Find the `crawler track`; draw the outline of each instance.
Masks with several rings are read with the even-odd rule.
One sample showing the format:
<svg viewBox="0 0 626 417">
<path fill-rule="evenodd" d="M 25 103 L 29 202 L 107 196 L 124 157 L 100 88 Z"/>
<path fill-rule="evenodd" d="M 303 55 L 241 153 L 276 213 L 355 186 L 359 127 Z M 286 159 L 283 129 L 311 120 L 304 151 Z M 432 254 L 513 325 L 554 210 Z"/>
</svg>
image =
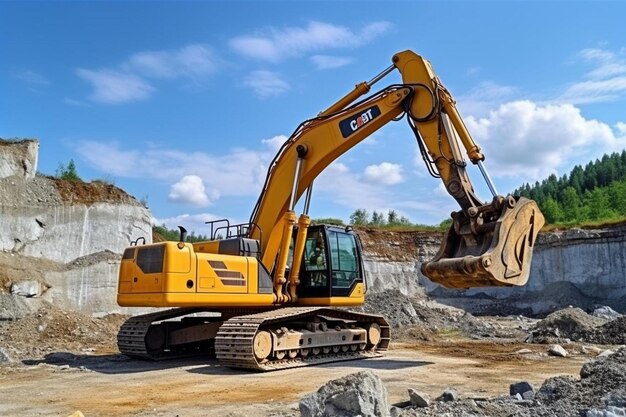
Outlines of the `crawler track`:
<svg viewBox="0 0 626 417">
<path fill-rule="evenodd" d="M 156 360 L 170 359 L 190 356 L 199 354 L 196 352 L 155 349 L 150 349 L 146 339 L 151 325 L 156 322 L 175 318 L 195 313 L 207 311 L 206 309 L 198 308 L 177 308 L 158 312 L 131 317 L 122 325 L 117 335 L 118 347 L 121 353 L 130 357 L 141 359 Z"/>
<path fill-rule="evenodd" d="M 379 352 L 387 349 L 389 342 L 389 325 L 382 316 L 365 314 L 327 308 L 302 308 L 292 307 L 248 315 L 234 317 L 224 322 L 217 335 L 215 343 L 216 354 L 220 364 L 230 367 L 241 368 L 263 371 L 277 370 L 331 362 L 341 361 L 380 356 Z M 282 359 L 270 358 L 259 360 L 254 353 L 254 339 L 258 332 L 274 327 L 284 327 L 289 328 L 294 321 L 312 320 L 316 317 L 321 317 L 339 320 L 345 320 L 356 323 L 361 327 L 375 322 L 380 328 L 380 342 L 375 346 L 369 346 L 362 350 L 342 352 L 337 352 L 337 346 L 328 346 L 324 349 L 329 352 L 322 352 L 304 357 L 300 354 L 293 358 Z"/>
</svg>

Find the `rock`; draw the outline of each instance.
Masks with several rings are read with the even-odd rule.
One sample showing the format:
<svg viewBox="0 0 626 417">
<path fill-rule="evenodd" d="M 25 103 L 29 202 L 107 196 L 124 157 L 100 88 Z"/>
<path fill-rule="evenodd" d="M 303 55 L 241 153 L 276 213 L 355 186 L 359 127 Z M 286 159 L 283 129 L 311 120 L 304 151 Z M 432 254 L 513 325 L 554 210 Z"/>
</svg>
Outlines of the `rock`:
<svg viewBox="0 0 626 417">
<path fill-rule="evenodd" d="M 79 410 L 77 410 L 77 411 L 67 417 L 85 417 L 83 413 Z"/>
<path fill-rule="evenodd" d="M 9 358 L 7 354 L 0 348 L 0 363 L 7 362 L 9 362 Z"/>
<path fill-rule="evenodd" d="M 552 356 L 563 357 L 567 357 L 568 353 L 562 346 L 558 345 L 553 345 L 548 349 L 548 354 Z"/>
<path fill-rule="evenodd" d="M 516 394 L 512 396 L 516 401 L 522 401 L 523 399 L 522 395 L 520 393 L 516 393 Z"/>
<path fill-rule="evenodd" d="M 582 346 L 582 348 L 581 349 L 584 354 L 594 353 L 598 354 L 602 352 L 602 349 L 599 348 L 594 346 Z"/>
<path fill-rule="evenodd" d="M 411 403 L 413 406 L 422 408 L 424 407 L 428 407 L 430 404 L 430 399 L 428 395 L 426 394 L 421 394 L 416 391 L 413 389 L 409 388 L 408 391 Z"/>
<path fill-rule="evenodd" d="M 528 349 L 521 349 L 515 352 L 517 354 L 532 354 L 533 352 L 532 350 Z"/>
<path fill-rule="evenodd" d="M 622 315 L 611 308 L 611 307 L 607 306 L 603 306 L 598 308 L 597 308 L 593 311 L 592 315 L 596 317 L 601 318 L 607 320 L 613 320 L 622 316 Z"/>
<path fill-rule="evenodd" d="M 390 417 L 390 410 L 387 398 L 387 391 L 379 377 L 370 371 L 363 371 L 330 381 L 315 392 L 307 395 L 300 401 L 299 408 L 302 417 L 358 416 L 367 417 Z"/>
<path fill-rule="evenodd" d="M 441 396 L 437 398 L 437 401 L 448 402 L 450 402 L 458 400 L 459 396 L 458 392 L 453 388 L 448 388 L 443 392 Z"/>
<path fill-rule="evenodd" d="M 626 408 L 616 407 L 612 406 L 608 406 L 607 408 L 602 410 L 594 409 L 587 411 L 586 417 L 617 417 L 626 416 Z"/>
<path fill-rule="evenodd" d="M 11 291 L 12 295 L 22 296 L 27 297 L 40 297 L 45 290 L 45 286 L 40 283 L 40 282 L 32 280 L 28 280 L 15 283 L 11 284 Z"/>
<path fill-rule="evenodd" d="M 596 356 L 600 357 L 604 357 L 609 356 L 615 353 L 613 350 L 608 349 L 603 351 Z"/>
<path fill-rule="evenodd" d="M 533 400 L 535 396 L 535 392 L 533 391 L 527 391 L 521 394 L 524 401 L 525 400 L 529 400 L 527 401 Z"/>
<path fill-rule="evenodd" d="M 390 416 L 393 417 L 398 417 L 401 415 L 402 411 L 399 407 L 393 406 L 390 409 Z"/>
<path fill-rule="evenodd" d="M 534 388 L 529 382 L 525 381 L 521 381 L 521 382 L 510 384 L 510 395 L 514 395 L 519 394 L 521 395 L 529 391 L 533 392 L 534 394 Z"/>
</svg>

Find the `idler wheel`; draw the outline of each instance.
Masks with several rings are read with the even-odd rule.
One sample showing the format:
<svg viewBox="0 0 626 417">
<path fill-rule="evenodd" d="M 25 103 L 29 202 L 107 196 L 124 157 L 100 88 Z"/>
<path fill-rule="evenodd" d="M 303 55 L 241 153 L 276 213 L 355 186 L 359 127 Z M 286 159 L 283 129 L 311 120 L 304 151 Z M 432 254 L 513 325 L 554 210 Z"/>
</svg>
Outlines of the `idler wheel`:
<svg viewBox="0 0 626 417">
<path fill-rule="evenodd" d="M 270 354 L 272 349 L 272 338 L 270 333 L 266 331 L 259 331 L 255 336 L 253 342 L 253 352 L 255 356 L 258 360 L 263 360 L 267 358 Z"/>
<path fill-rule="evenodd" d="M 367 333 L 368 343 L 368 347 L 374 347 L 378 345 L 381 339 L 381 331 L 380 326 L 376 323 L 371 323 L 368 328 Z"/>
</svg>

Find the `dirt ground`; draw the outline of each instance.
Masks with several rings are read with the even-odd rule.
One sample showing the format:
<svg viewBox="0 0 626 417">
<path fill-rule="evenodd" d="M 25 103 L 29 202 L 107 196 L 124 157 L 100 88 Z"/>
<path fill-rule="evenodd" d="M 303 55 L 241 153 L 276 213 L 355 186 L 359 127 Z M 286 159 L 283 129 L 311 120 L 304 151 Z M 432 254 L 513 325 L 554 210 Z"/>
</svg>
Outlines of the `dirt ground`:
<svg viewBox="0 0 626 417">
<path fill-rule="evenodd" d="M 0 415 L 15 416 L 67 416 L 79 409 L 86 416 L 258 416 L 263 417 L 298 416 L 298 401 L 303 395 L 316 390 L 327 381 L 358 371 L 369 369 L 381 377 L 388 391 L 391 403 L 408 400 L 407 387 L 436 396 L 448 387 L 456 387 L 463 397 L 482 397 L 508 394 L 509 383 L 526 380 L 538 387 L 547 377 L 566 374 L 577 375 L 582 364 L 589 357 L 581 354 L 562 359 L 545 355 L 546 345 L 531 345 L 515 342 L 474 341 L 458 338 L 445 341 L 394 343 L 382 358 L 352 361 L 266 373 L 251 373 L 219 367 L 215 359 L 199 358 L 154 363 L 133 360 L 114 352 L 58 353 L 47 354 L 44 359 L 0 364 Z M 530 349 L 532 353 L 515 353 L 521 349 Z"/>
</svg>

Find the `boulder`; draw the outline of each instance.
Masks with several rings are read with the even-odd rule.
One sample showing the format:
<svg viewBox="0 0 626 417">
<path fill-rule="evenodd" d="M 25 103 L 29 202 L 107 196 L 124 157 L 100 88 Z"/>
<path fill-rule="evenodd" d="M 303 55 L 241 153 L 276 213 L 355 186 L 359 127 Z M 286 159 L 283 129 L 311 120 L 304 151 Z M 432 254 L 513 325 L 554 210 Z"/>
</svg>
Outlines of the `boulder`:
<svg viewBox="0 0 626 417">
<path fill-rule="evenodd" d="M 390 408 L 388 404 L 387 391 L 379 377 L 370 371 L 363 371 L 330 381 L 315 392 L 307 395 L 300 401 L 299 408 L 302 417 L 360 416 L 365 417 L 390 417 Z"/>
<path fill-rule="evenodd" d="M 529 391 L 533 392 L 534 394 L 534 387 L 529 382 L 525 381 L 521 381 L 521 382 L 510 384 L 510 395 L 515 396 L 513 395 L 519 394 L 523 396 L 523 394 Z"/>
<path fill-rule="evenodd" d="M 555 344 L 550 347 L 548 351 L 548 354 L 552 356 L 563 357 L 564 357 L 568 356 L 568 352 L 561 346 Z"/>
<path fill-rule="evenodd" d="M 411 404 L 416 407 L 422 408 L 424 407 L 428 407 L 430 404 L 430 399 L 428 395 L 419 393 L 413 389 L 409 388 L 408 391 L 410 399 Z"/>
<path fill-rule="evenodd" d="M 448 388 L 443 392 L 441 396 L 437 398 L 438 401 L 447 402 L 457 401 L 459 399 L 459 395 L 457 391 L 453 388 Z"/>
<path fill-rule="evenodd" d="M 597 308 L 593 311 L 592 315 L 596 317 L 601 318 L 607 320 L 613 320 L 622 316 L 622 315 L 611 308 L 611 307 L 607 306 L 603 306 L 598 308 Z"/>
<path fill-rule="evenodd" d="M 45 286 L 39 282 L 34 280 L 28 280 L 26 281 L 16 282 L 11 285 L 11 293 L 14 295 L 28 297 L 40 297 L 45 290 Z"/>
</svg>

